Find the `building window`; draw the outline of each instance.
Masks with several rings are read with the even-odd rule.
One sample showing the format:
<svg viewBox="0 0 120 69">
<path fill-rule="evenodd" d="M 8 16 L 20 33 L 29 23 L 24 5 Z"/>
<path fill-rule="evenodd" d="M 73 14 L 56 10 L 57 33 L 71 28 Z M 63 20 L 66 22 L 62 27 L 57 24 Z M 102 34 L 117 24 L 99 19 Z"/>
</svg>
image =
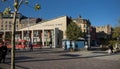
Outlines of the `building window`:
<svg viewBox="0 0 120 69">
<path fill-rule="evenodd" d="M 87 32 L 87 29 L 84 29 L 84 32 Z"/>
<path fill-rule="evenodd" d="M 4 26 L 7 27 L 7 25 Z"/>
<path fill-rule="evenodd" d="M 9 27 L 12 27 L 10 24 Z"/>
<path fill-rule="evenodd" d="M 7 21 L 5 21 L 6 26 L 7 25 Z"/>
<path fill-rule="evenodd" d="M 15 26 L 18 28 L 18 25 Z"/>
<path fill-rule="evenodd" d="M 39 37 L 39 31 L 34 31 L 33 33 L 34 37 Z"/>
<path fill-rule="evenodd" d="M 3 27 L 1 27 L 1 30 L 3 30 Z"/>
<path fill-rule="evenodd" d="M 13 22 L 9 21 L 9 25 L 13 24 L 11 23 Z"/>
<path fill-rule="evenodd" d="M 0 26 L 3 27 L 3 25 Z"/>
<path fill-rule="evenodd" d="M 9 30 L 11 30 L 11 28 L 12 28 L 10 24 L 9 25 Z"/>
<path fill-rule="evenodd" d="M 84 28 L 86 28 L 86 24 L 84 24 Z"/>
</svg>

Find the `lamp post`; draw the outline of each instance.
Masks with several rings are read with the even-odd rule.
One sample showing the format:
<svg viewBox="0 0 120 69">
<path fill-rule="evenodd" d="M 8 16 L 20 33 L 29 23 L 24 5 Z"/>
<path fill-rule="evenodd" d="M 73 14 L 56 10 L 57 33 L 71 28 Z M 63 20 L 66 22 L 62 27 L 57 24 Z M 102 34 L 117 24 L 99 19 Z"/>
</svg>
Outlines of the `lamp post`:
<svg viewBox="0 0 120 69">
<path fill-rule="evenodd" d="M 88 25 L 88 35 L 87 33 L 88 37 L 87 35 L 88 39 L 88 48 L 90 48 L 90 37 L 91 39 L 90 31 L 90 27 Z"/>
<path fill-rule="evenodd" d="M 90 47 L 90 36 L 91 38 L 90 31 L 90 27 L 88 26 L 87 25 L 86 30 L 87 30 L 85 38 L 85 49 L 87 49 L 87 51 Z M 87 41 L 86 42 L 86 40 L 87 40 Z"/>
<path fill-rule="evenodd" d="M 88 48 L 87 36 L 87 30 L 86 32 L 87 28 L 87 26 L 84 30 L 84 41 L 86 51 Z"/>
</svg>

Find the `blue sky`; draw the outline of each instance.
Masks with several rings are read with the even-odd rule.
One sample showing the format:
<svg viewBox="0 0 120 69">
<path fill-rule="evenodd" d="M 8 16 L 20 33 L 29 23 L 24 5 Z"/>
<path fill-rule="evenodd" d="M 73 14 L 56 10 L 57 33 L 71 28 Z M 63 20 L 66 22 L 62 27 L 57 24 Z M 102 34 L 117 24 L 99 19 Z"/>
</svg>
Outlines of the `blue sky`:
<svg viewBox="0 0 120 69">
<path fill-rule="evenodd" d="M 68 15 L 66 16 L 71 16 L 73 18 L 77 18 L 79 14 L 80 15 L 84 18 L 90 20 L 93 26 L 101 26 L 109 24 L 113 26 L 116 26 L 117 23 L 120 18 L 120 0 L 29 0 L 29 2 L 30 6 L 29 4 L 28 6 L 22 5 L 19 11 L 20 12 L 24 15 L 28 16 L 29 17 L 40 17 L 44 19 L 51 19 L 61 16 Z M 41 10 L 37 11 L 34 10 L 31 6 L 32 6 L 37 3 L 40 3 L 41 7 Z M 1 4 L 0 7 L 1 9 Z"/>
</svg>

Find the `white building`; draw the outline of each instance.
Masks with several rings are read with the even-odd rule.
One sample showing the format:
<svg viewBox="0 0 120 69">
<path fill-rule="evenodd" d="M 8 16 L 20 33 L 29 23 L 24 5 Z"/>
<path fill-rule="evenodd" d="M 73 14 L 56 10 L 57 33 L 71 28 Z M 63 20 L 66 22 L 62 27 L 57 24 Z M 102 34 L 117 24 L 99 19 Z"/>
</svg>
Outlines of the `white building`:
<svg viewBox="0 0 120 69">
<path fill-rule="evenodd" d="M 18 34 L 16 36 L 16 40 L 20 40 L 19 39 L 31 41 L 33 43 L 42 43 L 43 46 L 50 46 L 51 43 L 54 48 L 58 47 L 62 47 L 62 39 L 66 39 L 66 36 L 65 31 L 66 33 L 67 24 L 68 24 L 70 19 L 66 16 L 63 16 L 61 17 L 50 20 L 38 23 L 38 24 L 31 26 L 21 29 L 18 31 L 17 32 Z M 19 34 L 21 33 L 22 35 Z"/>
</svg>

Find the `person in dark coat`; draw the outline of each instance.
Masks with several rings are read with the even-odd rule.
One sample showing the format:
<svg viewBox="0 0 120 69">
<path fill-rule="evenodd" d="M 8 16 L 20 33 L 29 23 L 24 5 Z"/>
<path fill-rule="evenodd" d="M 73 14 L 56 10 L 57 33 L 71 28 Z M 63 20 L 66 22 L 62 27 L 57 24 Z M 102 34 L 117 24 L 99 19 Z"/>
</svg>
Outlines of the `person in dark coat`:
<svg viewBox="0 0 120 69">
<path fill-rule="evenodd" d="M 3 55 L 2 49 L 2 45 L 0 48 L 0 64 L 2 60 L 2 53 Z"/>
<path fill-rule="evenodd" d="M 109 48 L 111 51 L 112 54 L 113 52 L 113 47 L 110 43 Z"/>
<path fill-rule="evenodd" d="M 33 51 L 33 46 L 31 42 L 29 43 L 30 51 Z"/>
<path fill-rule="evenodd" d="M 7 47 L 5 43 L 4 42 L 0 48 L 0 63 L 3 61 L 4 64 L 5 60 L 7 53 Z"/>
</svg>

